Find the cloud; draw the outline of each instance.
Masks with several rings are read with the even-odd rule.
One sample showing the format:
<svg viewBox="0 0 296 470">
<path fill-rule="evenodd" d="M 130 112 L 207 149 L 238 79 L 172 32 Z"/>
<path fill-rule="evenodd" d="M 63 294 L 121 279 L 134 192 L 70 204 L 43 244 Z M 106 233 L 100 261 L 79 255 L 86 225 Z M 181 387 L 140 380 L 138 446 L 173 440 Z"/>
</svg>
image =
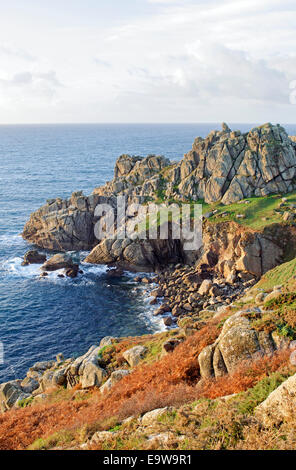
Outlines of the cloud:
<svg viewBox="0 0 296 470">
<path fill-rule="evenodd" d="M 148 0 L 148 3 L 157 4 L 171 4 L 182 3 L 182 1 L 184 2 L 184 0 L 153 0 Z"/>
<path fill-rule="evenodd" d="M 150 0 L 135 2 L 131 0 L 106 7 L 100 5 L 93 9 L 83 8 L 83 22 L 71 15 L 66 26 L 54 17 L 45 22 L 36 21 L 33 26 L 21 17 L 18 24 L 18 34 L 14 37 L 7 26 L 4 32 L 9 42 L 0 46 L 1 63 L 0 80 L 1 103 L 8 99 L 15 103 L 16 115 L 20 101 L 35 102 L 44 120 L 48 114 L 48 103 L 59 103 L 58 116 L 61 120 L 106 121 L 214 121 L 218 119 L 248 121 L 271 120 L 270 114 L 278 116 L 277 120 L 294 120 L 295 108 L 289 104 L 289 82 L 296 79 L 295 27 L 296 23 L 295 0 L 194 0 Z M 21 51 L 27 50 L 37 58 L 33 63 L 21 64 Z M 42 41 L 36 41 L 37 32 L 42 34 Z"/>
<path fill-rule="evenodd" d="M 37 59 L 32 55 L 25 51 L 21 49 L 11 47 L 4 45 L 0 45 L 0 55 L 7 56 L 19 59 L 30 62 L 35 62 Z"/>
<path fill-rule="evenodd" d="M 29 84 L 33 83 L 32 82 L 32 74 L 29 72 L 25 72 L 21 73 L 18 73 L 14 75 L 11 79 L 4 79 L 0 80 L 0 83 L 4 84 L 2 85 L 13 86 L 21 86 Z"/>
<path fill-rule="evenodd" d="M 42 82 L 46 83 L 54 88 L 59 87 L 63 87 L 62 83 L 58 80 L 54 71 L 50 71 L 46 73 L 36 73 L 26 72 L 18 73 L 14 75 L 9 79 L 0 79 L 0 84 L 8 87 L 12 86 L 21 87 L 38 83 L 38 82 Z"/>
<path fill-rule="evenodd" d="M 264 60 L 257 60 L 249 57 L 245 51 L 233 50 L 220 44 L 198 41 L 187 46 L 188 56 L 189 56 L 188 73 L 189 80 L 195 77 L 201 89 L 209 98 L 218 96 L 229 97 L 234 97 L 250 101 L 253 100 L 283 103 L 287 103 L 288 85 L 288 79 L 284 72 L 274 69 Z"/>
<path fill-rule="evenodd" d="M 21 103 L 31 106 L 36 106 L 39 108 L 45 105 L 55 104 L 59 99 L 58 91 L 65 86 L 58 80 L 54 71 L 51 71 L 43 73 L 34 73 L 28 71 L 24 72 L 18 73 L 9 78 L 0 78 L 0 102 L 3 107 L 14 105 L 17 110 Z"/>
<path fill-rule="evenodd" d="M 115 100 L 117 105 L 110 103 L 110 107 L 117 111 L 120 106 L 124 107 L 129 115 L 142 109 L 146 115 L 160 117 L 157 107 L 167 111 L 168 120 L 215 120 L 215 109 L 225 108 L 225 112 L 239 115 L 242 109 L 249 110 L 240 120 L 257 120 L 256 109 L 266 109 L 266 114 L 270 112 L 271 105 L 280 112 L 285 108 L 292 112 L 289 102 L 289 82 L 296 73 L 296 63 L 293 43 L 295 36 L 295 27 L 296 13 L 292 11 L 293 1 L 262 0 L 259 5 L 256 0 L 216 1 L 209 2 L 201 1 L 190 4 L 186 2 L 156 2 L 165 4 L 165 10 L 150 18 L 124 24 L 109 31 L 113 41 L 108 43 L 108 52 L 119 73 L 111 77 L 113 84 L 119 86 Z M 198 119 L 196 109 L 202 109 L 204 114 Z"/>
<path fill-rule="evenodd" d="M 105 60 L 103 60 L 99 58 L 95 58 L 94 61 L 96 64 L 104 67 L 110 68 L 112 67 L 111 63 Z"/>
</svg>

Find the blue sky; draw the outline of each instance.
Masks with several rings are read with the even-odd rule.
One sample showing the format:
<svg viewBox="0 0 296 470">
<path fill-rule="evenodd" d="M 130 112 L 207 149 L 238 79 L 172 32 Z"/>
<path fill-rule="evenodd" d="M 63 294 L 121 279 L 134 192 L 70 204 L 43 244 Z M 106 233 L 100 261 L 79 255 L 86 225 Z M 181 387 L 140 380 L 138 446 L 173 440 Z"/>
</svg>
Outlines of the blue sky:
<svg viewBox="0 0 296 470">
<path fill-rule="evenodd" d="M 0 0 L 0 123 L 63 122 L 213 122 L 221 121 L 240 122 L 296 122 L 296 105 L 289 102 L 289 83 L 296 79 L 296 11 L 295 0 L 77 0 Z"/>
</svg>

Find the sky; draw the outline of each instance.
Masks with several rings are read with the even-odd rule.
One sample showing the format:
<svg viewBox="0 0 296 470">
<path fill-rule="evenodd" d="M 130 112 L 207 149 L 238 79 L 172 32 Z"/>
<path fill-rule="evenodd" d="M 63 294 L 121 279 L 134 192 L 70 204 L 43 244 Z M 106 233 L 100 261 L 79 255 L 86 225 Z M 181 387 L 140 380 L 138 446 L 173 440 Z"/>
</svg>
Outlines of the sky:
<svg viewBox="0 0 296 470">
<path fill-rule="evenodd" d="M 145 123 L 228 122 L 265 122 L 296 123 L 296 0 L 28 0 L 0 0 L 0 123 L 70 123 L 141 122 Z"/>
</svg>

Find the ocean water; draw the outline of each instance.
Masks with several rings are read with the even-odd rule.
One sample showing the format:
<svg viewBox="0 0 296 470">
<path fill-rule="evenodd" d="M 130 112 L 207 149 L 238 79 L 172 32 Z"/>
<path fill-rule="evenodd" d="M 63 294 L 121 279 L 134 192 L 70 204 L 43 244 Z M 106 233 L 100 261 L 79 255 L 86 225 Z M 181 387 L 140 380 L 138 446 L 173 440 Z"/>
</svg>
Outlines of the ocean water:
<svg viewBox="0 0 296 470">
<path fill-rule="evenodd" d="M 164 155 L 174 160 L 179 159 L 189 150 L 195 137 L 207 135 L 214 128 L 219 129 L 220 125 L 208 124 L 158 125 L 30 125 L 0 126 L 0 340 L 4 347 L 4 363 L 0 365 L 0 383 L 11 379 L 23 377 L 27 369 L 36 361 L 52 359 L 60 351 L 67 357 L 83 354 L 92 344 L 97 344 L 102 337 L 107 335 L 118 336 L 135 335 L 153 332 L 163 328 L 161 320 L 155 318 L 145 289 L 134 282 L 134 275 L 127 273 L 120 279 L 109 279 L 106 275 L 106 266 L 82 265 L 84 274 L 73 280 L 58 277 L 57 273 L 52 273 L 46 278 L 39 278 L 39 265 L 21 266 L 22 256 L 31 246 L 21 238 L 20 233 L 31 212 L 37 209 L 49 198 L 70 196 L 73 191 L 82 190 L 89 195 L 94 188 L 112 179 L 115 160 L 123 153 L 127 153 L 144 156 L 152 153 Z M 236 125 L 232 127 L 246 131 L 254 125 Z M 296 134 L 296 126 L 285 126 L 290 134 Z M 80 253 L 81 260 L 87 253 Z"/>
</svg>

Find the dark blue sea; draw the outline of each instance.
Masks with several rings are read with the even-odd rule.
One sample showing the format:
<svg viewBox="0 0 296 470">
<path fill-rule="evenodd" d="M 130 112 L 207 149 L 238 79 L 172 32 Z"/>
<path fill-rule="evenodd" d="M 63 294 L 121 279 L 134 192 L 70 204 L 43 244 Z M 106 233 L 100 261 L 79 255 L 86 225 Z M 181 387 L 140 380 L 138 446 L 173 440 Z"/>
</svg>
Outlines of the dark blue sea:
<svg viewBox="0 0 296 470">
<path fill-rule="evenodd" d="M 127 274 L 118 280 L 109 280 L 104 266 L 82 265 L 84 274 L 73 280 L 58 277 L 56 273 L 51 273 L 48 278 L 39 278 L 40 265 L 21 266 L 22 256 L 31 246 L 21 238 L 20 234 L 31 212 L 43 205 L 48 198 L 69 197 L 73 191 L 82 190 L 87 196 L 96 187 L 112 179 L 115 160 L 123 153 L 140 155 L 161 154 L 173 159 L 179 159 L 191 148 L 194 137 L 207 135 L 213 128 L 220 129 L 219 124 L 153 125 L 84 125 L 0 125 L 0 340 L 4 346 L 4 364 L 0 365 L 0 383 L 15 378 L 22 378 L 29 367 L 36 361 L 52 359 L 60 351 L 67 357 L 83 354 L 92 344 L 97 344 L 102 337 L 108 335 L 117 336 L 136 335 L 154 332 L 162 328 L 161 322 L 153 317 L 145 289 L 134 282 L 133 275 Z M 254 125 L 236 125 L 232 127 L 246 131 Z M 292 134 L 296 134 L 296 126 L 288 125 L 287 130 Z"/>
</svg>

